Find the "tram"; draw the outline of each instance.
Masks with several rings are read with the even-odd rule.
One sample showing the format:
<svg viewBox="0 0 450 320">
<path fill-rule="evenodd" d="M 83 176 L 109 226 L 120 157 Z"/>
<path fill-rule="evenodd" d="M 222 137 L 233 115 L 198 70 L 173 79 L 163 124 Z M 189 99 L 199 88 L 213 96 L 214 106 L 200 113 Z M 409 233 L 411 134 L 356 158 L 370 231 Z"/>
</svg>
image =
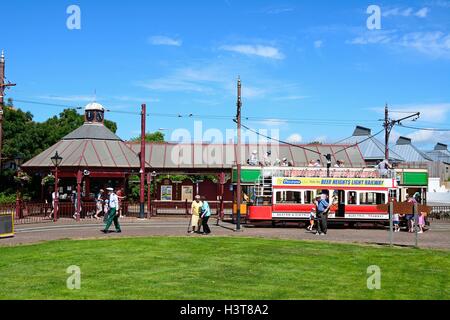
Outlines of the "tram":
<svg viewBox="0 0 450 320">
<path fill-rule="evenodd" d="M 243 191 L 241 213 L 245 218 L 247 222 L 270 221 L 274 222 L 289 221 L 309 221 L 311 210 L 314 206 L 315 197 L 326 193 L 334 204 L 331 208 L 329 216 L 329 221 L 344 222 L 360 222 L 389 223 L 390 218 L 387 209 L 387 204 L 391 201 L 401 202 L 406 193 L 401 183 L 402 179 L 398 172 L 392 171 L 382 174 L 376 168 L 334 168 L 330 169 L 322 168 L 261 167 L 255 168 L 248 167 L 243 169 L 244 177 L 241 181 Z M 426 195 L 426 189 L 421 191 Z M 236 204 L 233 209 L 236 213 Z"/>
</svg>

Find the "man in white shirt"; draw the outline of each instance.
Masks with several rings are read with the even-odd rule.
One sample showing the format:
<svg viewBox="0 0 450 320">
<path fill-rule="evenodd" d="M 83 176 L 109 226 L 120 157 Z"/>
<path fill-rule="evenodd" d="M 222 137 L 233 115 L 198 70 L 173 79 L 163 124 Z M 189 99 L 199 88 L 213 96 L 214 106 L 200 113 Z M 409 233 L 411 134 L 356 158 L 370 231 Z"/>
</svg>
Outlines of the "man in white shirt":
<svg viewBox="0 0 450 320">
<path fill-rule="evenodd" d="M 113 222 L 117 233 L 121 233 L 121 230 L 119 222 L 119 201 L 118 197 L 114 192 L 113 188 L 107 188 L 109 201 L 109 206 L 108 217 L 106 221 L 106 224 L 105 229 L 101 230 L 104 233 L 108 233 L 108 231 L 110 227 Z"/>
</svg>

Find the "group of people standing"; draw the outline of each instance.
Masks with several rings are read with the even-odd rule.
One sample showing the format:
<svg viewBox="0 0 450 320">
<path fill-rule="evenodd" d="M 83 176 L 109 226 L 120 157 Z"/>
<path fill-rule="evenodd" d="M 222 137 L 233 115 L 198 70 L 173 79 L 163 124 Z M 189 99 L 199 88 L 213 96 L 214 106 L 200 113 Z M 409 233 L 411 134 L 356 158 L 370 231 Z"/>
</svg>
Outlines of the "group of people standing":
<svg viewBox="0 0 450 320">
<path fill-rule="evenodd" d="M 405 218 L 407 225 L 408 232 L 413 233 L 418 229 L 418 233 L 420 234 L 424 233 L 425 227 L 425 213 L 419 211 L 417 221 L 415 221 L 415 216 L 413 213 L 407 214 L 401 214 L 395 213 L 393 216 L 394 232 L 401 232 L 400 222 L 402 218 Z M 413 204 L 413 205 L 422 203 L 421 202 L 420 192 L 416 192 L 412 197 L 408 194 L 406 196 L 406 202 Z"/>
<path fill-rule="evenodd" d="M 320 194 L 322 195 L 317 195 L 314 201 L 314 205 L 311 209 L 310 216 L 310 225 L 306 228 L 312 232 L 317 220 L 316 235 L 326 235 L 328 230 L 328 215 L 332 206 L 337 204 L 338 198 L 334 193 L 331 202 L 329 199 L 329 195 L 325 193 Z"/>
<path fill-rule="evenodd" d="M 104 214 L 104 219 L 105 221 L 110 210 L 110 196 L 109 191 L 112 189 L 113 193 L 117 196 L 119 206 L 117 210 L 119 218 L 126 217 L 123 213 L 123 207 L 122 205 L 125 198 L 123 189 L 119 189 L 115 193 L 113 188 L 108 188 L 107 189 L 108 193 L 106 195 L 104 190 L 100 189 L 95 198 L 96 206 L 96 212 L 94 216 L 95 219 L 99 219 L 101 214 Z"/>
<path fill-rule="evenodd" d="M 208 225 L 208 221 L 211 215 L 211 210 L 209 204 L 206 199 L 201 197 L 202 196 L 197 195 L 192 203 L 191 208 L 191 215 L 190 226 L 188 230 L 189 233 L 201 233 L 207 235 L 211 233 L 211 231 Z M 203 232 L 201 232 L 201 228 L 203 228 Z"/>
<path fill-rule="evenodd" d="M 273 167 L 271 166 L 278 167 L 292 167 L 293 163 L 287 160 L 289 159 L 286 158 L 281 159 L 283 160 L 277 159 L 276 158 L 274 162 L 272 162 L 272 155 L 271 151 L 267 151 L 264 156 L 262 162 L 258 157 L 258 153 L 255 149 L 247 160 L 247 164 L 251 166 L 258 166 Z"/>
</svg>

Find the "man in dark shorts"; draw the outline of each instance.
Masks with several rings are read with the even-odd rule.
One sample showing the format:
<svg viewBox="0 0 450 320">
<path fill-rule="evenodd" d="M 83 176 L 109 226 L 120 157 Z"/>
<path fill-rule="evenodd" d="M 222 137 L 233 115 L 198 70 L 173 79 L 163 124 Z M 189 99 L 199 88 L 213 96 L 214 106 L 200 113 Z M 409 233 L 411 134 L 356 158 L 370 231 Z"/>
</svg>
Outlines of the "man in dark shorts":
<svg viewBox="0 0 450 320">
<path fill-rule="evenodd" d="M 331 205 L 328 199 L 329 196 L 326 194 L 322 194 L 320 200 L 316 201 L 317 209 L 317 230 L 316 235 L 326 235 L 327 233 L 327 226 L 328 214 L 332 204 Z"/>
</svg>

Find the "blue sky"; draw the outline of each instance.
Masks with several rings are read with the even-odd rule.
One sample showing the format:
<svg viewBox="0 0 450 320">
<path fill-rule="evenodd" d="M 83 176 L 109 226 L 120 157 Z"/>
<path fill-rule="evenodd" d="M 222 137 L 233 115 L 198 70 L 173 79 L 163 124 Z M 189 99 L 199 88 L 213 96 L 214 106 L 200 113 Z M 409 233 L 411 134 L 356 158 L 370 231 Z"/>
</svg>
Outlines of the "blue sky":
<svg viewBox="0 0 450 320">
<path fill-rule="evenodd" d="M 111 110 L 139 112 L 140 104 L 146 102 L 151 113 L 235 116 L 236 79 L 239 74 L 243 83 L 243 116 L 261 118 L 243 122 L 248 126 L 257 129 L 279 129 L 280 138 L 305 143 L 315 140 L 334 142 L 351 135 L 356 124 L 368 126 L 376 132 L 382 129 L 380 120 L 385 102 L 397 111 L 422 111 L 421 120 L 407 125 L 431 128 L 450 128 L 450 0 L 369 2 L 365 1 L 134 1 L 30 1 L 19 0 L 2 3 L 2 24 L 10 30 L 2 33 L 0 44 L 7 54 L 7 78 L 19 85 L 7 92 L 7 96 L 17 99 L 80 106 L 92 101 L 96 90 L 97 100 Z M 396 127 L 392 139 L 402 135 L 410 136 L 421 147 L 430 148 L 437 142 L 450 142 L 450 132 L 421 131 Z M 192 132 L 194 128 L 192 118 L 148 117 L 148 132 L 166 127 L 169 138 L 174 129 L 184 128 Z M 124 140 L 139 134 L 139 116 L 111 112 L 106 117 L 118 123 L 118 133 Z M 62 110 L 57 108 L 16 102 L 18 106 L 33 113 L 40 122 Z M 66 27 L 67 7 L 74 4 L 81 8 L 81 30 L 70 30 Z M 381 30 L 368 30 L 366 9 L 373 3 L 381 8 Z M 204 119 L 203 128 L 231 129 L 235 124 L 229 119 Z"/>
</svg>

